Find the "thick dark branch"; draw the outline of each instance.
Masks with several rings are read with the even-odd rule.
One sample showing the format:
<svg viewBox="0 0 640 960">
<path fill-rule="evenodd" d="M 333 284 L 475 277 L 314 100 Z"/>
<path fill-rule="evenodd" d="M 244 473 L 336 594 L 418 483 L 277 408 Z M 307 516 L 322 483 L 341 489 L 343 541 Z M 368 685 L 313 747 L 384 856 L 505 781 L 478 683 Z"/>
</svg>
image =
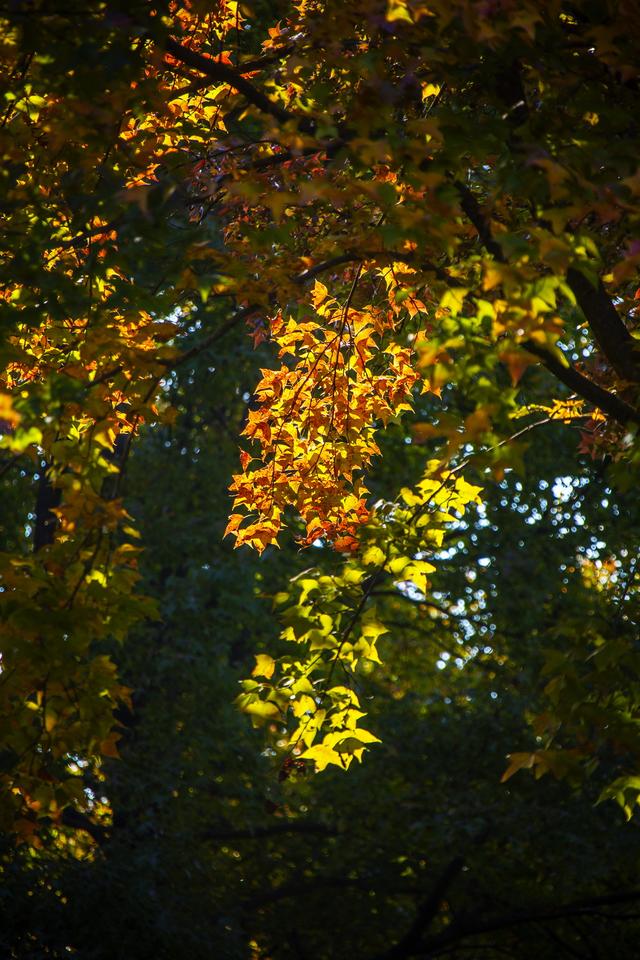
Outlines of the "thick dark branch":
<svg viewBox="0 0 640 960">
<path fill-rule="evenodd" d="M 96 843 L 101 844 L 105 841 L 108 832 L 105 827 L 95 823 L 85 814 L 71 807 L 66 807 L 62 813 L 61 821 L 63 825 L 71 828 L 84 831 L 90 835 Z"/>
<path fill-rule="evenodd" d="M 292 52 L 295 48 L 293 44 L 289 44 L 281 47 L 271 55 L 266 55 L 260 58 L 240 64 L 237 71 L 238 75 L 243 75 L 247 73 L 256 71 L 279 61 Z M 210 84 L 210 77 L 203 77 L 192 81 L 189 85 L 177 89 L 171 93 L 170 98 L 175 99 L 187 94 L 194 93 Z"/>
<path fill-rule="evenodd" d="M 567 272 L 567 280 L 602 352 L 620 377 L 632 383 L 640 383 L 640 371 L 634 351 L 636 342 L 627 329 L 607 294 L 601 281 L 596 286 L 578 269 L 571 267 Z"/>
<path fill-rule="evenodd" d="M 417 258 L 413 253 L 379 250 L 381 251 L 370 251 L 350 252 L 334 256 L 318 263 L 299 274 L 294 279 L 296 283 L 303 283 L 334 267 L 353 262 L 372 261 L 379 262 L 394 262 L 403 263 L 425 272 L 432 272 L 441 280 L 445 282 L 450 286 L 460 286 L 460 281 L 450 277 L 444 269 L 431 262 Z"/>
<path fill-rule="evenodd" d="M 287 43 L 274 50 L 270 53 L 258 58 L 239 64 L 239 69 L 243 74 L 259 70 L 267 66 L 280 61 L 285 57 L 294 52 L 296 48 L 294 43 Z"/>
<path fill-rule="evenodd" d="M 506 259 L 499 244 L 494 240 L 488 220 L 482 212 L 476 198 L 470 189 L 457 179 L 454 184 L 458 192 L 461 208 L 475 228 L 484 247 L 499 263 L 506 263 Z"/>
<path fill-rule="evenodd" d="M 632 383 L 640 380 L 633 353 L 634 341 L 622 322 L 600 282 L 596 289 L 578 269 L 570 268 L 567 274 L 567 280 L 588 321 L 600 348 L 620 375 Z M 529 340 L 525 345 L 527 350 L 541 359 L 546 368 L 573 391 L 621 423 L 640 422 L 640 413 L 618 397 L 606 391 L 570 366 L 562 364 L 553 354 Z M 484 247 L 498 262 L 507 263 L 506 259 L 499 245 L 493 238 L 489 222 L 483 214 L 473 193 L 461 181 L 454 181 L 461 200 L 461 207 L 475 228 Z"/>
<path fill-rule="evenodd" d="M 366 258 L 365 256 L 351 253 L 344 253 L 320 262 L 298 274 L 295 278 L 296 283 L 304 283 L 322 273 L 335 267 L 354 262 L 360 262 Z"/>
<path fill-rule="evenodd" d="M 562 363 L 549 351 L 530 340 L 523 345 L 527 351 L 540 359 L 545 367 L 558 379 L 581 397 L 594 405 L 620 423 L 624 425 L 630 422 L 640 423 L 640 412 L 615 395 L 608 392 L 570 366 Z"/>
<path fill-rule="evenodd" d="M 464 857 L 455 857 L 447 866 L 441 875 L 436 881 L 431 892 L 419 909 L 413 924 L 403 938 L 396 944 L 388 950 L 376 956 L 373 960 L 402 960 L 411 956 L 419 950 L 423 934 L 435 917 L 448 890 L 463 868 L 465 861 Z"/>
<path fill-rule="evenodd" d="M 47 465 L 41 469 L 36 502 L 34 533 L 33 543 L 34 551 L 38 552 L 42 547 L 53 543 L 57 521 L 54 509 L 59 506 L 61 498 L 61 492 L 59 488 L 54 487 L 49 475 L 49 466 Z"/>
<path fill-rule="evenodd" d="M 297 120 L 299 126 L 304 125 L 311 133 L 311 127 L 303 118 L 299 118 L 278 104 L 273 101 L 233 68 L 226 64 L 216 61 L 182 45 L 172 38 L 168 38 L 165 42 L 165 48 L 170 55 L 181 62 L 204 74 L 215 82 L 228 84 L 230 86 L 263 112 L 272 116 L 284 123 L 290 120 Z"/>
<path fill-rule="evenodd" d="M 600 909 L 640 901 L 640 891 L 629 891 L 569 903 L 555 907 L 541 907 L 537 909 L 518 911 L 486 920 L 469 918 L 461 918 L 446 930 L 422 942 L 418 947 L 403 955 L 407 957 L 411 955 L 427 957 L 431 956 L 445 947 L 470 937 L 512 928 L 520 925 L 533 923 L 537 924 L 576 917 L 606 917 L 614 920 L 617 914 L 609 912 L 605 913 Z"/>
</svg>

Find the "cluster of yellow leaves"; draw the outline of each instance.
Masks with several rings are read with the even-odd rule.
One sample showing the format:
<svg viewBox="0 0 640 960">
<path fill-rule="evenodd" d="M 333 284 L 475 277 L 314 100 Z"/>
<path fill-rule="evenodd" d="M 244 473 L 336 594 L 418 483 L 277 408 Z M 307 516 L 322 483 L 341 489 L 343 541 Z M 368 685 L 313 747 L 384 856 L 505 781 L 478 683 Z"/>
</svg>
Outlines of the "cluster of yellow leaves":
<svg viewBox="0 0 640 960">
<path fill-rule="evenodd" d="M 550 420 L 558 420 L 564 423 L 569 423 L 573 421 L 588 418 L 594 423 L 604 422 L 606 418 L 600 411 L 587 411 L 585 401 L 580 398 L 573 397 L 567 399 L 555 400 L 550 404 L 528 404 L 521 412 L 522 417 L 531 412 L 543 412 L 547 414 Z"/>
<path fill-rule="evenodd" d="M 358 529 L 369 517 L 362 474 L 379 450 L 374 438 L 377 427 L 411 408 L 411 389 L 418 379 L 409 349 L 389 339 L 395 327 L 394 314 L 369 305 L 359 309 L 337 303 L 323 284 L 316 280 L 312 299 L 314 311 L 308 319 L 298 321 L 278 315 L 271 323 L 270 334 L 277 346 L 282 364 L 278 370 L 265 370 L 256 391 L 257 409 L 250 409 L 244 433 L 258 447 L 242 453 L 243 472 L 233 479 L 234 509 L 226 532 L 235 535 L 237 544 L 249 543 L 260 551 L 277 540 L 285 508 L 291 504 L 306 524 L 305 542 L 326 539 L 347 552 L 356 546 Z"/>
<path fill-rule="evenodd" d="M 396 502 L 379 503 L 360 533 L 360 548 L 345 561 L 340 570 L 329 576 L 311 570 L 292 580 L 288 591 L 274 597 L 283 623 L 282 639 L 296 651 L 276 659 L 267 654 L 258 654 L 252 677 L 244 682 L 238 705 L 258 724 L 270 722 L 283 748 L 302 761 L 312 761 L 318 771 L 331 764 L 347 769 L 354 757 L 360 761 L 365 749 L 379 738 L 359 724 L 363 716 L 354 676 L 358 667 L 368 672 L 381 662 L 377 644 L 390 633 L 376 603 L 376 587 L 385 582 L 393 592 L 424 598 L 428 591 L 430 575 L 437 569 L 431 561 L 442 545 L 445 529 L 456 522 L 470 504 L 478 504 L 480 489 L 452 473 L 437 473 L 438 463 L 430 461 L 426 475 L 414 488 L 403 488 Z M 344 681 L 338 686 L 333 682 L 338 669 Z"/>
</svg>

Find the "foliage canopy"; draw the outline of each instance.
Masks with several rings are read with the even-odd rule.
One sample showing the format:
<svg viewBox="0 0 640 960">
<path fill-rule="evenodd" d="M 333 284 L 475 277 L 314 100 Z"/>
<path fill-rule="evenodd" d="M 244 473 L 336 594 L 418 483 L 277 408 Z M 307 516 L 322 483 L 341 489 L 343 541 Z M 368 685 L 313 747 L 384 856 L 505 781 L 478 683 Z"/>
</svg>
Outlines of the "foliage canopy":
<svg viewBox="0 0 640 960">
<path fill-rule="evenodd" d="M 397 701 L 415 703 L 397 725 L 413 757 L 411 723 L 426 710 L 446 727 L 449 706 L 474 712 L 478 691 L 505 704 L 511 761 L 491 771 L 507 780 L 522 767 L 580 784 L 587 777 L 631 814 L 639 790 L 637 597 L 638 348 L 639 193 L 637 2 L 625 2 L 303 1 L 249 9 L 230 0 L 185 4 L 69 2 L 61 12 L 40 1 L 1 15 L 3 232 L 0 264 L 2 466 L 5 512 L 1 560 L 0 826 L 36 846 L 44 828 L 64 838 L 80 827 L 95 840 L 112 827 L 108 788 L 100 800 L 105 757 L 117 795 L 117 745 L 130 723 L 144 669 L 121 645 L 128 637 L 174 635 L 175 620 L 202 616 L 205 545 L 248 594 L 226 604 L 226 628 L 252 602 L 244 630 L 258 642 L 237 703 L 271 737 L 282 780 L 302 783 L 310 769 L 347 768 L 380 738 Z M 199 541 L 192 517 L 211 509 L 203 493 L 179 508 L 175 457 L 199 458 L 209 441 L 201 420 L 217 417 L 241 444 L 239 472 L 226 479 L 209 463 L 218 491 L 230 481 L 233 503 L 225 532 L 265 557 L 262 562 L 223 552 Z M 172 565 L 162 538 L 182 552 L 182 581 L 193 551 L 193 584 L 170 604 Z M 283 631 L 278 639 L 265 630 L 255 591 L 273 597 Z M 224 346 L 248 329 L 258 360 Z M 218 407 L 206 395 L 207 374 L 221 387 Z M 221 698 L 221 684 L 202 679 Z"/>
</svg>

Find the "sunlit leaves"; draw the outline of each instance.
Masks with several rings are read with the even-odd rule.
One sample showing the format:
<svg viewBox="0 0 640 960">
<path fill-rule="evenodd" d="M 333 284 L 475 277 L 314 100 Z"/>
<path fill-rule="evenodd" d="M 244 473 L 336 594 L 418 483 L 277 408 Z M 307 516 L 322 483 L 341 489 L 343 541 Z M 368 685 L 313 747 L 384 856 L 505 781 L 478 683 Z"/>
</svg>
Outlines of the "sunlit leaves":
<svg viewBox="0 0 640 960">
<path fill-rule="evenodd" d="M 253 680 L 243 681 L 244 691 L 237 700 L 240 708 L 257 720 L 273 720 L 286 739 L 287 748 L 302 759 L 313 761 L 319 771 L 331 764 L 347 769 L 354 757 L 360 761 L 365 750 L 379 739 L 359 723 L 365 715 L 358 695 L 357 670 L 369 672 L 382 663 L 378 644 L 393 642 L 392 632 L 377 608 L 376 593 L 386 582 L 399 596 L 426 597 L 430 576 L 438 568 L 430 561 L 441 544 L 446 527 L 462 516 L 469 504 L 479 504 L 479 488 L 456 476 L 445 474 L 437 478 L 427 475 L 413 489 L 403 488 L 397 502 L 379 503 L 359 532 L 359 547 L 330 576 L 311 569 L 292 581 L 288 591 L 275 598 L 284 627 L 281 638 L 289 644 L 291 652 L 279 657 L 276 665 L 270 656 L 258 655 Z"/>
<path fill-rule="evenodd" d="M 312 297 L 315 314 L 302 321 L 276 316 L 269 328 L 282 362 L 280 370 L 265 370 L 256 390 L 257 409 L 250 409 L 244 433 L 256 446 L 243 454 L 244 473 L 233 478 L 234 512 L 226 531 L 234 535 L 238 546 L 247 542 L 261 551 L 278 538 L 284 510 L 292 505 L 306 524 L 306 542 L 322 539 L 355 546 L 359 526 L 369 518 L 363 474 L 379 450 L 375 440 L 376 427 L 411 407 L 411 389 L 419 377 L 410 364 L 411 351 L 387 340 L 395 322 L 370 304 L 356 311 L 348 302 L 343 306 L 329 296 L 325 286 L 316 281 Z"/>
<path fill-rule="evenodd" d="M 292 715 L 300 731 L 291 743 L 319 766 L 346 765 L 367 746 L 357 699 L 344 704 L 331 692 L 358 670 L 375 670 L 393 634 L 376 608 L 375 586 L 424 599 L 448 529 L 461 522 L 480 490 L 465 480 L 465 470 L 489 469 L 498 480 L 523 461 L 515 441 L 540 421 L 583 427 L 582 451 L 636 465 L 637 399 L 638 144 L 633 124 L 637 70 L 625 13 L 606 8 L 568 19 L 529 0 L 514 10 L 464 2 L 404 0 L 353 8 L 335 0 L 284 5 L 277 24 L 247 21 L 251 11 L 229 1 L 148 7 L 118 25 L 89 1 L 81 40 L 62 10 L 45 18 L 59 45 L 6 12 L 0 57 L 7 81 L 1 138 L 7 221 L 1 260 L 0 318 L 3 324 L 0 425 L 8 469 L 20 459 L 49 495 L 48 510 L 36 510 L 37 554 L 29 554 L 29 541 L 4 559 L 2 604 L 10 608 L 2 675 L 17 677 L 3 717 L 17 704 L 18 756 L 56 750 L 57 731 L 75 723 L 58 702 L 49 714 L 38 703 L 59 654 L 90 675 L 97 641 L 122 637 L 150 608 L 135 593 L 137 549 L 121 529 L 132 524 L 122 502 L 126 461 L 142 426 L 175 419 L 162 396 L 173 366 L 209 352 L 214 365 L 216 338 L 247 320 L 255 345 L 269 341 L 272 356 L 255 387 L 237 385 L 248 399 L 228 534 L 261 553 L 281 541 L 287 525 L 302 546 L 335 547 L 335 568 L 294 581 L 282 606 L 286 657 L 261 653 L 240 703 L 255 719 L 288 729 Z M 400 422 L 427 399 L 408 439 L 437 458 L 423 478 L 399 478 L 397 499 L 377 503 L 372 494 L 383 428 Z M 112 677 L 95 723 L 59 747 L 93 756 L 116 749 L 104 723 L 121 693 Z M 546 395 L 540 364 L 557 379 L 555 397 Z M 220 331 L 209 328 L 226 311 Z"/>
</svg>

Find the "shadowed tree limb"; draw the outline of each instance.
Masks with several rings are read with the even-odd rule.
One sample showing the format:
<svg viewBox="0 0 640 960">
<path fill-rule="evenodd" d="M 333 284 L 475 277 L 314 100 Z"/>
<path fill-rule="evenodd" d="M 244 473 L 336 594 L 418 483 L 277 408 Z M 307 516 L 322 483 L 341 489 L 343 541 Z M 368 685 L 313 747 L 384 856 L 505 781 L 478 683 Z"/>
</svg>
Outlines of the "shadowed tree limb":
<svg viewBox="0 0 640 960">
<path fill-rule="evenodd" d="M 600 280 L 597 288 L 578 270 L 570 268 L 567 273 L 567 280 L 588 321 L 600 349 L 619 375 L 632 382 L 638 382 L 638 373 L 632 349 L 634 342 L 608 297 Z M 573 391 L 599 408 L 620 423 L 640 422 L 640 413 L 618 397 L 605 390 L 569 365 L 563 365 L 551 352 L 528 340 L 524 345 L 527 351 L 539 358 L 547 369 Z M 499 244 L 493 237 L 489 222 L 483 213 L 473 192 L 461 181 L 455 181 L 462 209 L 475 228 L 484 247 L 499 263 L 506 264 L 507 260 Z"/>
<path fill-rule="evenodd" d="M 489 222 L 482 212 L 475 196 L 471 190 L 457 179 L 454 183 L 459 196 L 461 208 L 474 227 L 482 244 L 497 262 L 506 264 L 507 260 L 499 244 L 493 237 Z"/>
<path fill-rule="evenodd" d="M 108 833 L 108 829 L 92 821 L 90 817 L 75 808 L 68 806 L 62 812 L 61 819 L 62 825 L 78 830 L 82 830 L 89 834 L 96 843 L 100 845 L 104 843 Z"/>
<path fill-rule="evenodd" d="M 560 362 L 554 354 L 530 340 L 522 344 L 528 352 L 536 356 L 551 373 L 574 392 L 606 413 L 618 422 L 624 425 L 631 422 L 640 423 L 640 412 L 632 407 L 619 397 L 605 390 L 593 381 L 583 375 L 569 364 L 565 365 Z"/>
<path fill-rule="evenodd" d="M 61 490 L 53 485 L 49 475 L 50 466 L 46 465 L 40 469 L 40 476 L 36 501 L 33 546 L 34 552 L 38 552 L 41 548 L 54 542 L 57 518 L 53 510 L 60 505 L 61 497 Z"/>
<path fill-rule="evenodd" d="M 164 45 L 167 52 L 177 60 L 204 74 L 215 82 L 227 84 L 243 96 L 251 103 L 263 112 L 274 117 L 281 122 L 285 123 L 290 120 L 296 120 L 299 126 L 304 125 L 309 133 L 312 129 L 312 124 L 304 118 L 300 118 L 272 100 L 243 76 L 235 69 L 227 64 L 214 60 L 184 46 L 172 38 L 167 38 Z"/>
<path fill-rule="evenodd" d="M 388 950 L 375 956 L 372 960 L 402 960 L 419 952 L 423 934 L 434 919 L 449 888 L 460 873 L 465 863 L 465 858 L 460 856 L 452 859 L 435 883 L 431 892 L 419 908 L 416 918 L 407 932 L 400 941 Z"/>
<path fill-rule="evenodd" d="M 295 50 L 295 44 L 288 44 L 282 46 L 271 54 L 240 64 L 237 69 L 238 75 L 244 75 L 250 72 L 256 71 L 279 61 L 291 53 Z M 196 80 L 184 87 L 179 88 L 172 94 L 170 99 L 176 99 L 187 94 L 195 92 L 211 84 L 209 77 L 203 77 Z"/>
<path fill-rule="evenodd" d="M 525 924 L 537 924 L 576 917 L 596 917 L 610 919 L 615 919 L 617 915 L 605 909 L 611 907 L 640 901 L 640 889 L 571 902 L 555 907 L 546 907 L 542 906 L 537 909 L 517 911 L 485 920 L 468 917 L 459 919 L 447 929 L 436 935 L 421 942 L 415 949 L 398 955 L 398 960 L 412 956 L 423 957 L 435 957 L 447 947 L 467 938 L 508 929 Z"/>
<path fill-rule="evenodd" d="M 636 342 L 627 329 L 607 294 L 601 281 L 596 286 L 578 269 L 571 267 L 567 272 L 567 281 L 591 329 L 600 349 L 620 377 L 632 383 L 640 382 L 640 372 L 634 350 Z"/>
</svg>

